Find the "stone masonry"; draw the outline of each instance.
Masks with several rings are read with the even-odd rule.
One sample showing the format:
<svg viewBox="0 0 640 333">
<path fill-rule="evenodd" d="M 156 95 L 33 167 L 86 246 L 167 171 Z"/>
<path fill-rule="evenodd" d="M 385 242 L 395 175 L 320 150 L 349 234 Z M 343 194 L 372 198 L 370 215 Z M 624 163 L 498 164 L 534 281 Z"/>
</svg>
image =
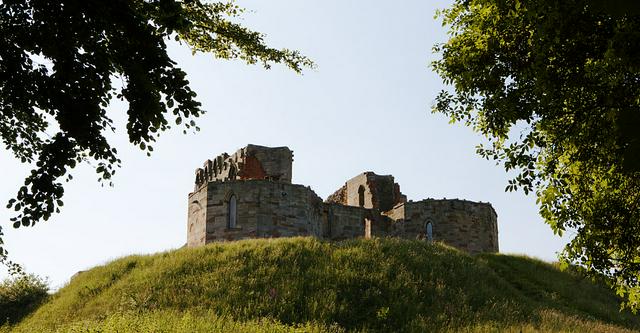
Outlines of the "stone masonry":
<svg viewBox="0 0 640 333">
<path fill-rule="evenodd" d="M 339 240 L 360 237 L 396 237 L 440 241 L 471 253 L 498 252 L 497 214 L 490 204 L 459 200 L 446 200 L 427 199 L 419 201 L 408 201 L 391 175 L 378 175 L 372 172 L 364 172 L 347 181 L 344 185 L 324 201 L 309 187 L 291 183 L 293 154 L 287 147 L 272 148 L 253 145 L 249 145 L 230 155 L 224 153 L 211 160 L 207 160 L 196 172 L 194 192 L 189 194 L 187 245 L 193 247 L 216 241 L 227 241 L 243 239 L 300 236 L 312 236 L 329 240 Z"/>
</svg>

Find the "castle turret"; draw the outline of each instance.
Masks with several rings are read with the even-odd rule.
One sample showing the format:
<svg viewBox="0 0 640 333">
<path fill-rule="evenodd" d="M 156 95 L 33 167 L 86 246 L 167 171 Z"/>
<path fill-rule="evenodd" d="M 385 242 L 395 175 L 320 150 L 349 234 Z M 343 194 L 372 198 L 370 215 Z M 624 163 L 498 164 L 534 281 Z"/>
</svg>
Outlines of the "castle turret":
<svg viewBox="0 0 640 333">
<path fill-rule="evenodd" d="M 224 153 L 212 159 L 205 161 L 203 167 L 196 170 L 195 185 L 196 190 L 209 182 L 216 181 L 260 179 L 266 179 L 284 183 L 291 183 L 292 171 L 293 152 L 287 147 L 267 147 L 249 144 L 245 147 L 240 149 L 231 155 Z"/>
</svg>

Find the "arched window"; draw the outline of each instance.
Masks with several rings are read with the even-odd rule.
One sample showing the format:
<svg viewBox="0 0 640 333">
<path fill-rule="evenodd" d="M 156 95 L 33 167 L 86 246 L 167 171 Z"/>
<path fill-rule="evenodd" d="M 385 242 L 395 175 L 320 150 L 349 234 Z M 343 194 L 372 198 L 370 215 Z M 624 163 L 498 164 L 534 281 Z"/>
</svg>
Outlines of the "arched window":
<svg viewBox="0 0 640 333">
<path fill-rule="evenodd" d="M 228 225 L 227 225 L 229 229 L 235 228 L 237 224 L 237 200 L 235 195 L 231 195 L 228 201 Z"/>
<path fill-rule="evenodd" d="M 363 185 L 360 185 L 358 189 L 359 205 L 359 207 L 364 207 L 365 203 L 365 189 Z"/>
<path fill-rule="evenodd" d="M 427 221 L 426 225 L 425 226 L 425 230 L 428 242 L 429 241 L 433 241 L 433 225 L 431 221 Z"/>
</svg>

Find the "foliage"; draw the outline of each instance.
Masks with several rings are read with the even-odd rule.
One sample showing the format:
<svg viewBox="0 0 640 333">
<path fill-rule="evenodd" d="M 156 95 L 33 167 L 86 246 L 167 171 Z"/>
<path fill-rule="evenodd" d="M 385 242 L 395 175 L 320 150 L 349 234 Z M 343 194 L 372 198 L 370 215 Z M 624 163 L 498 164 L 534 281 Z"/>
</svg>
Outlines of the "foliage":
<svg viewBox="0 0 640 333">
<path fill-rule="evenodd" d="M 48 283 L 43 279 L 31 274 L 24 274 L 16 277 L 6 279 L 0 283 L 0 325 L 6 322 L 13 323 L 20 321 L 23 317 L 27 315 L 43 302 L 45 301 L 48 295 Z"/>
<path fill-rule="evenodd" d="M 252 240 L 188 248 L 147 256 L 129 256 L 82 273 L 74 278 L 33 314 L 13 328 L 13 332 L 34 332 L 71 331 L 72 327 L 108 328 L 119 327 L 124 331 L 180 331 L 177 327 L 186 323 L 216 331 L 221 323 L 238 326 L 240 330 L 262 332 L 255 327 L 275 325 L 274 331 L 292 327 L 331 328 L 337 331 L 419 332 L 462 331 L 529 331 L 551 329 L 558 331 L 599 331 L 622 332 L 640 328 L 640 319 L 617 309 L 619 300 L 610 290 L 579 275 L 561 271 L 553 266 L 530 258 L 490 254 L 473 257 L 439 244 L 395 239 L 354 240 L 341 243 L 322 242 L 311 237 L 273 240 Z"/>
<path fill-rule="evenodd" d="M 63 180 L 72 178 L 68 171 L 81 162 L 92 162 L 101 180 L 108 184 L 120 163 L 116 149 L 111 147 L 103 133 L 115 130 L 106 108 L 114 97 L 128 102 L 128 122 L 126 127 L 130 142 L 150 154 L 159 133 L 173 126 L 186 130 L 199 130 L 193 119 L 204 113 L 194 91 L 189 87 L 186 75 L 166 53 L 166 40 L 172 39 L 188 45 L 194 52 L 206 52 L 223 59 L 239 58 L 250 64 L 261 63 L 268 69 L 272 63 L 282 63 L 297 72 L 313 64 L 296 51 L 275 49 L 264 45 L 263 35 L 233 22 L 243 12 L 233 1 L 208 3 L 198 0 L 117 0 L 113 1 L 83 0 L 6 0 L 0 2 L 0 137 L 5 147 L 24 163 L 35 163 L 35 168 L 7 207 L 14 208 L 17 213 L 12 219 L 13 227 L 30 226 L 41 220 L 46 220 L 63 205 Z M 0 256 L 6 261 L 6 251 L 0 242 Z M 114 78 L 123 82 L 122 86 L 114 85 Z"/>
<path fill-rule="evenodd" d="M 486 137 L 490 144 L 478 146 L 478 153 L 518 173 L 507 185 L 507 191 L 521 189 L 526 193 L 535 191 L 541 215 L 558 235 L 570 229 L 576 235 L 565 248 L 562 257 L 564 261 L 577 264 L 592 275 L 604 274 L 633 309 L 640 306 L 640 131 L 640 12 L 633 10 L 612 10 L 599 1 L 456 0 L 452 7 L 439 13 L 450 34 L 448 41 L 434 47 L 441 56 L 432 66 L 452 88 L 438 94 L 434 110 L 450 117 L 453 122 L 463 122 Z"/>
</svg>

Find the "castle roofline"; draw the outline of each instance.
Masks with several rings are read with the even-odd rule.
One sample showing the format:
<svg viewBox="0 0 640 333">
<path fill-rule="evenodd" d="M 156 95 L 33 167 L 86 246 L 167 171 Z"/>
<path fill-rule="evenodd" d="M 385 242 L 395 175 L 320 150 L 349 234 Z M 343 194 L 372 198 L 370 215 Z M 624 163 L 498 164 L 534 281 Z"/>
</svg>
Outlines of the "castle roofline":
<svg viewBox="0 0 640 333">
<path fill-rule="evenodd" d="M 250 148 L 265 149 L 288 149 L 286 150 L 292 151 L 288 146 L 284 146 L 270 147 L 261 145 L 253 144 L 248 144 L 244 147 L 246 148 Z"/>
</svg>

